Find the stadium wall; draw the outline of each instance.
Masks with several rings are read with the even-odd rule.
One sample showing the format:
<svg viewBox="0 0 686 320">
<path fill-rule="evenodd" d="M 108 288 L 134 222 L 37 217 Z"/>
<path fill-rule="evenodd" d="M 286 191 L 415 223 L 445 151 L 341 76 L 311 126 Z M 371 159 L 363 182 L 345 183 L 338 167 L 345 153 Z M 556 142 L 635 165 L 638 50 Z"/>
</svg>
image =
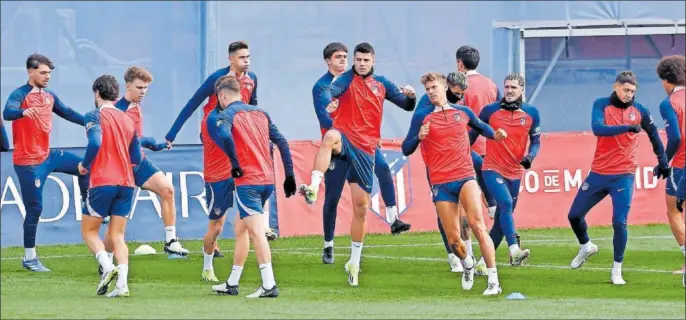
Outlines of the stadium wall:
<svg viewBox="0 0 686 320">
<path fill-rule="evenodd" d="M 684 1 L 652 1 L 650 6 L 632 1 L 574 1 L 540 2 L 510 1 L 478 2 L 401 1 L 367 2 L 292 1 L 288 2 L 144 2 L 5 1 L 1 3 L 0 96 L 5 102 L 11 91 L 26 81 L 25 58 L 35 51 L 51 56 L 56 66 L 50 86 L 69 106 L 82 113 L 92 109 L 91 81 L 100 74 L 109 73 L 121 78 L 125 69 L 132 64 L 144 66 L 156 76 L 144 104 L 145 134 L 161 140 L 180 110 L 209 73 L 227 64 L 227 44 L 242 38 L 251 44 L 252 68 L 258 75 L 258 98 L 293 144 L 299 180 L 305 179 L 319 132 L 310 94 L 313 83 L 326 71 L 320 51 L 331 41 L 342 41 L 350 47 L 367 40 L 377 49 L 376 70 L 399 84 L 412 84 L 422 94 L 418 76 L 429 70 L 448 72 L 455 69 L 454 53 L 458 47 L 468 43 L 481 51 L 479 72 L 495 79 L 498 86 L 508 72 L 523 71 L 527 79 L 527 97 L 532 96 L 536 87 L 543 82 L 534 102 L 539 108 L 547 137 L 533 171 L 538 176 L 539 191 L 524 194 L 517 210 L 519 227 L 566 226 L 565 215 L 576 185 L 576 169 L 586 174 L 595 140 L 584 132 L 590 129 L 590 104 L 596 97 L 609 94 L 614 74 L 629 67 L 638 73 L 640 84 L 638 98 L 655 114 L 664 95 L 653 69 L 662 55 L 686 53 L 684 32 L 675 34 L 577 37 L 543 37 L 521 40 L 520 30 L 501 26 L 505 22 L 544 26 L 566 20 L 571 24 L 647 23 L 684 20 Z M 177 191 L 180 237 L 199 237 L 206 226 L 195 173 L 200 171 L 199 127 L 201 112 L 197 112 L 179 133 L 176 144 L 188 146 L 152 155 L 154 162 L 171 174 Z M 56 174 L 53 186 L 46 189 L 45 219 L 56 219 L 40 224 L 38 243 L 80 242 L 71 178 Z M 280 228 L 282 235 L 310 234 L 321 229 L 320 207 L 302 207 L 297 199 L 278 199 Z M 9 154 L 2 154 L 2 245 L 20 244 L 21 204 L 11 204 L 13 171 Z M 434 230 L 435 220 L 423 177 L 416 169 L 403 181 L 412 191 L 405 214 L 417 230 Z M 638 186 L 630 223 L 663 222 L 662 183 L 647 183 L 648 189 Z M 144 198 L 138 202 L 129 238 L 144 240 L 161 238 L 161 226 L 152 201 Z M 87 142 L 82 128 L 56 118 L 50 144 L 62 148 L 80 148 Z M 385 110 L 382 136 L 396 139 L 405 135 L 411 114 L 390 106 Z M 558 193 L 542 191 L 546 181 L 554 185 L 552 170 L 573 170 L 571 190 Z M 654 164 L 647 140 L 641 145 L 642 169 Z M 342 204 L 338 231 L 347 233 L 350 209 Z M 608 223 L 606 205 L 595 209 L 598 222 Z M 57 180 L 61 181 L 70 194 L 66 211 L 62 210 L 64 194 Z M 421 160 L 412 156 L 406 168 L 421 167 Z M 395 142 L 389 139 L 388 152 L 397 156 Z M 381 218 L 371 228 L 386 232 Z M 558 183 L 563 183 L 564 171 L 559 171 Z M 180 177 L 187 177 L 185 190 Z M 228 224 L 224 236 L 231 236 Z"/>
</svg>

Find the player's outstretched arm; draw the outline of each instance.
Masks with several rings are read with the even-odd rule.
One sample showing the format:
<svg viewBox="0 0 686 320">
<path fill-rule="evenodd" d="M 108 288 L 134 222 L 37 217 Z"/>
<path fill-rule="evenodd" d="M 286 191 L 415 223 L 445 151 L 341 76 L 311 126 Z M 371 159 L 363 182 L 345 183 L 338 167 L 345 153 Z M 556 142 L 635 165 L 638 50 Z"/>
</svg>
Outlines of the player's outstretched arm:
<svg viewBox="0 0 686 320">
<path fill-rule="evenodd" d="M 219 77 L 217 71 L 214 74 L 210 75 L 200 87 L 196 91 L 180 112 L 172 126 L 164 138 L 171 143 L 175 140 L 176 136 L 186 122 L 204 100 L 211 96 L 214 92 L 213 86 L 215 82 Z"/>
<path fill-rule="evenodd" d="M 332 102 L 334 98 L 338 98 L 346 91 L 347 91 L 353 79 L 353 73 L 352 69 L 340 75 L 334 82 L 327 86 L 323 89 L 320 95 L 320 99 L 324 106 L 328 106 Z"/>
<path fill-rule="evenodd" d="M 496 139 L 496 135 L 494 129 L 490 125 L 483 121 L 478 117 L 476 116 L 472 110 L 466 107 L 459 107 L 468 115 L 469 121 L 468 125 L 475 130 L 481 135 L 487 138 L 492 140 Z M 470 138 L 471 141 L 471 135 Z"/>
<path fill-rule="evenodd" d="M 139 138 L 140 143 L 138 144 L 144 148 L 148 149 L 152 151 L 160 151 L 168 148 L 166 143 L 157 143 L 155 139 L 152 137 L 148 137 L 142 136 L 144 137 Z"/>
<path fill-rule="evenodd" d="M 415 152 L 421 141 L 419 137 L 419 133 L 422 126 L 425 118 L 432 110 L 432 108 L 418 108 L 414 113 L 411 122 L 409 130 L 406 136 L 401 145 L 401 149 L 404 156 L 409 156 Z"/>
<path fill-rule="evenodd" d="M 0 123 L 0 133 L 1 139 L 0 152 L 4 152 L 9 151 L 10 147 L 9 138 L 7 133 L 5 127 L 4 123 Z"/>
<path fill-rule="evenodd" d="M 102 144 L 102 133 L 99 116 L 99 111 L 95 110 L 97 111 L 92 111 L 86 114 L 85 119 L 86 123 L 85 127 L 88 140 L 88 142 L 84 158 L 82 162 L 82 166 L 86 169 L 89 169 L 91 163 L 96 156 Z"/>
<path fill-rule="evenodd" d="M 320 124 L 320 128 L 329 129 L 333 126 L 333 121 L 327 109 L 326 110 L 327 106 L 324 95 L 322 95 L 323 90 L 325 90 L 326 85 L 318 82 L 313 86 L 312 93 L 314 107 L 316 115 Z"/>
<path fill-rule="evenodd" d="M 679 129 L 679 123 L 677 115 L 671 103 L 667 97 L 660 105 L 660 113 L 662 117 L 665 121 L 665 128 L 667 135 L 666 157 L 668 162 L 672 160 L 672 159 L 676 153 L 681 142 L 682 137 Z"/>
<path fill-rule="evenodd" d="M 130 160 L 133 165 L 137 165 L 141 163 L 143 156 L 141 150 L 141 144 L 140 140 L 137 135 L 134 135 L 129 147 Z"/>
<path fill-rule="evenodd" d="M 625 133 L 629 132 L 632 126 L 626 125 L 615 125 L 617 126 L 606 125 L 605 123 L 604 108 L 609 104 L 609 100 L 606 98 L 600 98 L 595 101 L 593 106 L 592 113 L 592 131 L 595 136 L 614 136 Z"/>
<path fill-rule="evenodd" d="M 66 120 L 79 125 L 84 126 L 85 123 L 84 116 L 65 105 L 57 96 L 54 92 L 48 91 L 53 97 L 54 101 L 53 112 L 62 118 Z"/>
<path fill-rule="evenodd" d="M 415 108 L 417 102 L 415 94 L 413 89 L 409 94 L 404 93 L 401 89 L 392 82 L 386 78 L 382 76 L 378 76 L 376 79 L 384 86 L 386 90 L 385 99 L 391 102 L 404 110 L 409 111 L 413 111 Z"/>
<path fill-rule="evenodd" d="M 657 156 L 658 164 L 659 168 L 664 169 L 669 168 L 669 163 L 665 154 L 664 146 L 661 140 L 656 126 L 655 125 L 649 110 L 642 105 L 636 102 L 636 106 L 641 114 L 641 126 L 646 132 L 652 145 L 654 154 Z"/>
<path fill-rule="evenodd" d="M 22 110 L 21 107 L 22 103 L 25 98 L 25 94 L 18 89 L 12 92 L 8 98 L 5 107 L 3 111 L 3 119 L 7 121 L 11 121 L 16 120 L 22 118 L 25 110 Z"/>
</svg>

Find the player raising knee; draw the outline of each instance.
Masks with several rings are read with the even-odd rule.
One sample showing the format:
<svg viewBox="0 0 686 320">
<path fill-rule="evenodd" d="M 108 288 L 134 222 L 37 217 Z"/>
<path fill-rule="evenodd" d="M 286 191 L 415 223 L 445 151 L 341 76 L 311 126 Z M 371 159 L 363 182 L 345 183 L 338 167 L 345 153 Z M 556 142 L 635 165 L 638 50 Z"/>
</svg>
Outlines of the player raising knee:
<svg viewBox="0 0 686 320">
<path fill-rule="evenodd" d="M 320 147 L 315 157 L 310 185 L 300 185 L 299 191 L 309 205 L 316 202 L 319 187 L 325 172 L 329 167 L 333 156 L 344 158 L 348 165 L 346 178 L 351 188 L 353 211 L 351 230 L 352 245 L 350 260 L 345 264 L 349 285 L 358 286 L 359 265 L 365 232 L 365 217 L 368 210 L 369 198 L 373 186 L 374 157 L 379 144 L 384 100 L 388 100 L 407 111 L 413 111 L 416 103 L 414 89 L 408 86 L 401 89 L 384 77 L 373 73 L 375 50 L 369 43 L 361 43 L 354 48 L 354 68 L 344 73 L 322 91 L 319 105 L 328 105 L 337 97 L 339 105 L 333 127 L 325 133 Z"/>
<path fill-rule="evenodd" d="M 325 198 L 323 208 L 323 219 L 324 247 L 321 260 L 326 264 L 334 264 L 334 258 L 333 254 L 335 225 L 338 205 L 345 182 L 348 169 L 347 162 L 339 158 L 334 158 L 324 176 L 325 192 Z M 348 48 L 342 43 L 335 42 L 327 45 L 322 52 L 329 71 L 319 79 L 314 86 L 312 91 L 315 110 L 323 136 L 333 125 L 334 119 L 337 115 L 338 101 L 334 101 L 327 106 L 322 103 L 321 92 L 346 70 L 348 64 L 347 57 Z M 386 206 L 386 212 L 387 220 L 391 222 L 391 233 L 395 235 L 409 231 L 412 226 L 398 219 L 395 190 L 389 165 L 385 160 L 378 146 L 375 153 L 375 174 L 378 178 L 381 195 Z"/>
<path fill-rule="evenodd" d="M 636 156 L 641 128 L 646 131 L 658 161 L 655 173 L 658 178 L 667 178 L 671 173 L 659 134 L 648 109 L 634 100 L 638 82 L 632 71 L 624 71 L 617 76 L 613 87 L 614 91 L 611 96 L 595 99 L 592 111 L 592 130 L 597 139 L 597 145 L 590 173 L 579 190 L 572 204 L 568 216 L 571 226 L 580 244 L 579 252 L 571 263 L 571 269 L 578 269 L 591 256 L 598 252 L 598 246 L 592 243 L 587 233 L 586 214 L 598 203 L 608 195 L 612 198 L 613 209 L 612 222 L 614 233 L 613 241 L 614 251 L 614 262 L 611 274 L 611 282 L 617 285 L 625 284 L 622 275 L 621 267 L 627 242 L 627 220 L 633 195 L 635 173 L 638 165 Z"/>
<path fill-rule="evenodd" d="M 49 146 L 53 113 L 66 120 L 79 125 L 84 125 L 84 116 L 68 107 L 59 99 L 55 93 L 47 88 L 54 66 L 50 59 L 40 54 L 31 54 L 26 61 L 26 68 L 28 72 L 28 83 L 12 91 L 9 96 L 3 112 L 3 120 L 12 121 L 12 129 L 14 147 L 13 160 L 15 171 L 19 181 L 22 199 L 26 210 L 26 216 L 23 223 L 23 240 L 25 252 L 22 261 L 22 265 L 25 269 L 35 272 L 49 272 L 50 270 L 42 264 L 37 255 L 35 246 L 38 223 L 43 210 L 43 188 L 48 175 L 53 172 L 59 172 L 78 176 L 79 186 L 82 202 L 86 197 L 86 192 L 88 184 L 88 175 L 79 175 L 78 164 L 82 158 L 72 153 L 62 150 L 51 150 Z"/>
<path fill-rule="evenodd" d="M 523 77 L 515 72 L 506 76 L 504 83 L 505 95 L 500 101 L 484 107 L 478 118 L 496 129 L 504 129 L 508 134 L 508 139 L 500 141 L 489 140 L 486 144 L 486 151 L 488 155 L 484 160 L 483 169 L 483 176 L 488 189 L 495 198 L 497 205 L 494 224 L 490 233 L 496 251 L 504 236 L 509 246 L 511 265 L 518 266 L 529 257 L 529 249 L 522 250 L 519 244 L 514 222 L 513 212 L 516 206 L 521 180 L 525 170 L 529 169 L 538 152 L 540 145 L 540 121 L 538 110 L 532 105 L 523 103 L 522 98 L 525 82 Z M 479 133 L 473 130 L 470 135 L 473 142 Z M 478 264 L 485 264 L 482 257 Z"/>
<path fill-rule="evenodd" d="M 481 250 L 487 261 L 488 269 L 488 285 L 483 295 L 496 295 L 502 292 L 498 279 L 493 245 L 482 219 L 481 192 L 479 188 L 470 154 L 470 144 L 467 126 L 474 128 L 488 138 L 501 140 L 506 138 L 506 132 L 500 128 L 496 134 L 491 127 L 481 121 L 469 108 L 448 103 L 446 96 L 446 77 L 438 73 L 429 72 L 423 75 L 421 81 L 425 88 L 430 101 L 434 105 L 434 109 L 424 108 L 413 116 L 409 131 L 402 145 L 403 154 L 407 156 L 413 153 L 421 143 L 422 156 L 428 168 L 434 202 L 453 253 L 461 259 L 464 269 L 462 280 L 462 289 L 471 290 L 474 280 L 474 270 L 476 262 L 473 256 L 468 254 L 465 246 L 460 237 L 458 219 L 458 205 L 461 204 L 465 210 L 470 226 L 479 242 Z"/>
<path fill-rule="evenodd" d="M 248 252 L 249 246 L 248 240 L 252 239 L 262 279 L 262 285 L 253 293 L 245 297 L 252 298 L 278 297 L 279 293 L 273 274 L 269 244 L 266 238 L 264 220 L 262 216 L 264 204 L 274 191 L 274 166 L 270 148 L 270 140 L 278 147 L 282 158 L 286 177 L 284 184 L 285 196 L 289 197 L 295 194 L 296 186 L 290 149 L 286 140 L 264 110 L 241 102 L 240 85 L 235 76 L 222 76 L 217 82 L 216 89 L 219 105 L 207 119 L 207 125 L 212 139 L 228 156 L 232 165 L 231 173 L 236 185 L 236 201 L 238 205 L 238 212 L 234 221 L 236 241 L 234 264 L 230 275 L 226 282 L 212 287 L 213 291 L 224 294 L 237 295 L 239 281 Z"/>
<path fill-rule="evenodd" d="M 672 173 L 666 184 L 666 193 L 667 215 L 672 232 L 684 256 L 686 256 L 684 222 L 681 211 L 676 206 L 677 199 L 678 183 L 684 175 L 684 169 L 686 162 L 686 123 L 685 92 L 684 87 L 686 80 L 685 56 L 673 55 L 662 58 L 657 67 L 657 73 L 662 82 L 664 89 L 668 95 L 660 105 L 660 113 L 665 122 L 667 137 L 666 156 L 668 161 L 671 161 Z M 684 273 L 684 265 L 680 271 Z"/>
<path fill-rule="evenodd" d="M 97 109 L 86 114 L 85 118 L 88 143 L 84 159 L 77 167 L 82 174 L 90 172 L 89 190 L 82 222 L 82 235 L 87 246 L 104 270 L 96 292 L 99 296 L 107 293 L 109 284 L 117 277 L 116 288 L 107 297 L 129 296 L 127 279 L 128 271 L 128 248 L 124 239 L 124 234 L 129 212 L 131 208 L 134 190 L 134 178 L 132 167 L 140 163 L 142 157 L 140 143 L 137 136 L 134 120 L 113 105 L 119 94 L 119 87 L 116 79 L 109 75 L 103 75 L 96 79 L 92 87 L 95 97 Z M 108 229 L 108 236 L 113 246 L 114 255 L 118 264 L 115 269 L 112 261 L 107 255 L 103 241 L 98 237 L 103 217 L 111 217 Z"/>
</svg>

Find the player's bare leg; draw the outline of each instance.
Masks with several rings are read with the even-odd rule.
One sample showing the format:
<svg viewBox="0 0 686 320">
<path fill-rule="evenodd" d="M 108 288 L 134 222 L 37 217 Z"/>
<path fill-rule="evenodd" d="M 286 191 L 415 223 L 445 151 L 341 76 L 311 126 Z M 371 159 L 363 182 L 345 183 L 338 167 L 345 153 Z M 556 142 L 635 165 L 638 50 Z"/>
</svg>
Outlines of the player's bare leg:
<svg viewBox="0 0 686 320">
<path fill-rule="evenodd" d="M 499 282 L 497 272 L 494 246 L 483 221 L 481 198 L 481 193 L 478 184 L 475 180 L 470 180 L 465 183 L 460 194 L 460 202 L 465 210 L 469 224 L 475 236 L 479 242 L 481 252 L 484 257 L 487 266 L 488 284 L 487 288 L 484 292 L 484 295 L 496 295 L 502 292 Z M 466 264 L 463 275 L 468 273 Z"/>
<path fill-rule="evenodd" d="M 458 209 L 459 205 L 457 203 L 445 201 L 439 201 L 435 203 L 438 215 L 444 230 L 451 252 L 461 260 L 464 265 L 466 259 L 471 259 L 471 257 L 468 253 L 466 246 L 462 239 L 461 234 L 460 218 L 459 216 Z"/>
<path fill-rule="evenodd" d="M 116 268 L 117 272 L 117 280 L 115 289 L 106 296 L 108 297 L 129 297 L 128 280 L 128 261 L 129 251 L 124 239 L 126 224 L 129 218 L 121 216 L 112 216 L 109 225 L 111 242 L 114 248 L 114 257 L 118 264 Z"/>
<path fill-rule="evenodd" d="M 235 295 L 239 295 L 239 283 L 242 272 L 249 253 L 250 245 L 250 239 L 247 227 L 246 228 L 245 224 L 237 211 L 234 221 L 235 243 L 234 256 L 232 269 L 228 279 L 227 279 L 225 283 L 211 287 L 214 291 L 221 294 Z"/>
<path fill-rule="evenodd" d="M 361 254 L 366 230 L 366 215 L 369 202 L 369 194 L 361 187 L 356 183 L 351 183 L 350 185 L 353 208 L 353 215 L 351 223 L 351 254 L 350 259 L 345 265 L 345 269 L 349 276 L 348 281 L 351 286 L 357 286 L 359 283 L 359 278 Z"/>
<path fill-rule="evenodd" d="M 165 242 L 164 251 L 168 254 L 182 257 L 187 255 L 189 251 L 182 247 L 181 243 L 177 239 L 175 226 L 176 220 L 176 213 L 174 192 L 174 188 L 165 175 L 161 172 L 156 172 L 143 184 L 142 188 L 151 191 L 161 197 L 161 214 L 164 226 L 165 226 Z"/>
<path fill-rule="evenodd" d="M 666 202 L 667 206 L 667 215 L 671 230 L 683 254 L 686 258 L 685 240 L 686 242 L 684 221 L 682 215 L 682 214 L 677 208 L 676 197 L 669 195 L 665 195 Z M 685 272 L 684 266 L 682 266 L 682 269 L 677 271 Z"/>
<path fill-rule="evenodd" d="M 83 215 L 82 217 L 81 230 L 82 236 L 87 247 L 94 255 L 100 266 L 103 271 L 100 282 L 97 288 L 96 293 L 99 295 L 103 295 L 107 293 L 108 287 L 111 282 L 117 275 L 117 271 L 114 266 L 111 259 L 107 254 L 105 250 L 105 246 L 99 235 L 99 230 L 102 222 L 102 218 L 88 215 Z"/>
<path fill-rule="evenodd" d="M 204 259 L 202 275 L 203 280 L 213 282 L 217 282 L 219 281 L 214 273 L 213 262 L 215 246 L 218 238 L 223 230 L 226 215 L 224 215 L 220 218 L 215 220 L 209 220 L 208 229 L 203 238 L 203 255 Z"/>
<path fill-rule="evenodd" d="M 249 236 L 252 240 L 262 279 L 262 286 L 253 294 L 246 296 L 246 298 L 252 298 L 269 297 L 274 298 L 279 295 L 279 291 L 275 282 L 271 259 L 271 253 L 268 241 L 265 233 L 264 218 L 260 215 L 253 215 L 242 218 L 242 221 L 248 231 Z"/>
<path fill-rule="evenodd" d="M 317 199 L 317 195 L 319 187 L 326 171 L 329 167 L 332 155 L 336 155 L 340 154 L 342 149 L 341 135 L 336 129 L 330 129 L 324 136 L 320 147 L 315 157 L 310 184 L 308 185 L 304 184 L 299 187 L 299 192 L 305 199 L 306 203 L 311 204 L 315 203 Z"/>
</svg>

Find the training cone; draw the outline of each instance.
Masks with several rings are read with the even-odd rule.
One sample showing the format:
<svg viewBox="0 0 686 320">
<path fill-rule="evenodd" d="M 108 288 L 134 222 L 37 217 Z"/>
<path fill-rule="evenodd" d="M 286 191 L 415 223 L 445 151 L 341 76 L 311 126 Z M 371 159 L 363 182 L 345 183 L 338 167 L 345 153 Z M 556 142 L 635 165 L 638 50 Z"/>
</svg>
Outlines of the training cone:
<svg viewBox="0 0 686 320">
<path fill-rule="evenodd" d="M 524 295 L 518 292 L 514 292 L 510 294 L 505 298 L 508 300 L 525 300 L 526 298 Z"/>
<path fill-rule="evenodd" d="M 156 254 L 156 250 L 152 247 L 146 244 L 144 244 L 135 249 L 134 251 L 134 255 L 152 255 Z"/>
</svg>

